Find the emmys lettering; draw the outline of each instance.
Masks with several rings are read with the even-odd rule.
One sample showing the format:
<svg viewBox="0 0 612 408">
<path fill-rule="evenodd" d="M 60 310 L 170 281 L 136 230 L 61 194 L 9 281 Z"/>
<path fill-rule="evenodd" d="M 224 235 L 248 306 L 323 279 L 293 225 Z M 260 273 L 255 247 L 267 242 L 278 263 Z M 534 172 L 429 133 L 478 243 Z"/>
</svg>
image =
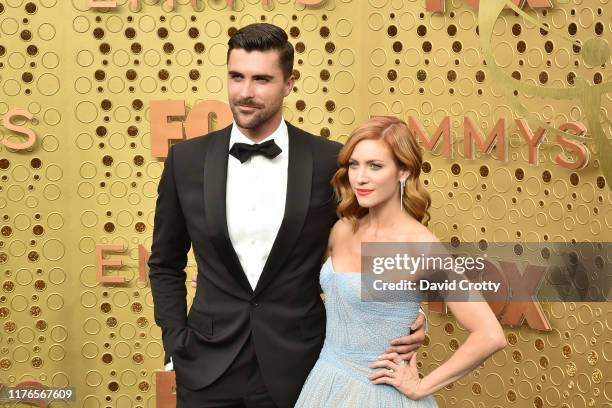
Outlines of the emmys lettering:
<svg viewBox="0 0 612 408">
<path fill-rule="evenodd" d="M 33 130 L 23 126 L 14 124 L 11 119 L 20 117 L 24 117 L 30 121 L 33 117 L 32 113 L 22 109 L 10 109 L 3 117 L 2 126 L 9 130 L 28 136 L 26 141 L 20 142 L 14 142 L 4 139 L 1 142 L 5 147 L 16 150 L 25 150 L 31 148 L 35 143 L 37 136 Z"/>
<path fill-rule="evenodd" d="M 526 5 L 528 5 L 532 8 L 552 8 L 553 6 L 551 0 L 511 0 L 512 3 L 518 7 L 522 8 Z M 446 0 L 426 0 L 426 10 L 432 12 L 445 12 L 445 6 Z M 480 0 L 464 0 L 464 3 L 470 6 L 476 10 L 479 8 Z"/>
<path fill-rule="evenodd" d="M 105 275 L 105 268 L 112 268 L 117 269 L 126 266 L 132 266 L 126 264 L 120 259 L 108 259 L 103 257 L 107 253 L 122 253 L 126 251 L 126 246 L 122 244 L 99 244 L 95 246 L 96 260 L 96 282 L 113 284 L 118 283 L 124 283 L 128 281 L 125 276 L 115 276 Z M 150 251 L 147 251 L 144 246 L 139 244 L 138 247 L 138 281 L 147 282 L 148 272 L 147 263 L 150 255 Z"/>
<path fill-rule="evenodd" d="M 104 8 L 104 9 L 117 7 L 117 0 L 88 0 L 88 7 L 92 9 Z M 167 11 L 174 11 L 175 0 L 166 0 L 162 3 L 162 7 Z M 130 0 L 129 5 L 130 10 L 137 11 L 141 9 L 141 0 Z M 306 5 L 316 5 L 324 3 L 327 0 L 297 0 L 297 2 Z M 202 11 L 203 7 L 199 6 L 202 0 L 191 0 L 190 2 L 191 6 L 194 11 Z M 271 4 L 272 0 L 261 0 L 262 6 L 268 6 Z M 226 2 L 229 7 L 233 7 L 234 3 L 234 0 L 226 0 Z"/>
<path fill-rule="evenodd" d="M 554 4 L 549 0 L 512 0 L 512 3 L 521 8 L 528 4 L 532 8 L 552 8 Z M 117 8 L 117 0 L 88 0 L 88 7 L 92 9 L 103 8 Z M 432 12 L 445 12 L 445 6 L 446 0 L 426 0 L 426 10 Z M 317 5 L 325 3 L 326 0 L 297 0 L 297 2 L 306 5 Z M 130 0 L 129 4 L 130 10 L 141 10 L 141 0 Z M 162 7 L 170 11 L 174 10 L 175 0 L 167 0 L 162 3 Z M 465 0 L 466 4 L 477 10 L 479 7 L 480 0 Z M 201 11 L 201 7 L 198 6 L 199 0 L 190 0 L 191 7 L 195 11 Z M 261 0 L 262 6 L 268 6 L 273 0 Z M 226 0 L 226 4 L 232 8 L 234 4 L 234 0 Z"/>
<path fill-rule="evenodd" d="M 150 102 L 151 120 L 151 135 L 152 157 L 163 158 L 167 156 L 169 140 L 188 139 L 205 134 L 214 128 L 218 129 L 229 125 L 232 121 L 231 111 L 225 102 L 209 100 L 195 104 L 186 117 L 185 100 L 154 100 Z M 463 155 L 465 159 L 475 159 L 475 150 L 485 154 L 494 153 L 496 159 L 507 163 L 509 137 L 505 118 L 500 118 L 485 139 L 481 133 L 478 126 L 472 118 L 466 116 L 463 118 L 464 128 Z M 448 159 L 453 159 L 454 135 L 451 131 L 451 117 L 445 116 L 431 136 L 414 116 L 408 116 L 408 123 L 412 133 L 426 151 L 433 151 L 441 145 L 441 154 Z M 567 158 L 563 152 L 559 153 L 555 159 L 556 164 L 569 170 L 579 170 L 588 165 L 590 155 L 586 146 L 581 143 L 558 135 L 557 140 L 559 146 L 574 153 L 575 158 L 573 161 Z M 515 119 L 516 125 L 529 151 L 529 164 L 538 165 L 538 152 L 548 131 L 541 127 L 533 131 L 524 119 Z M 570 122 L 559 125 L 559 131 L 567 131 L 579 136 L 584 135 L 587 131 L 586 126 L 579 122 Z M 176 119 L 185 117 L 184 123 Z"/>
</svg>

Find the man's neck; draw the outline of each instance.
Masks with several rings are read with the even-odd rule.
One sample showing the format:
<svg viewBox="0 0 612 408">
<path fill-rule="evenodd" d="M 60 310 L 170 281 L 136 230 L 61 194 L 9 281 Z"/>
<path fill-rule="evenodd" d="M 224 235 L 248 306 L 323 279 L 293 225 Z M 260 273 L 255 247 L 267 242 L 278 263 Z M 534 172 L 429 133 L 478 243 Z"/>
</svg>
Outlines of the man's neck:
<svg viewBox="0 0 612 408">
<path fill-rule="evenodd" d="M 256 128 L 251 129 L 247 129 L 240 127 L 237 123 L 236 125 L 239 130 L 243 134 L 254 143 L 258 143 L 266 138 L 276 131 L 280 125 L 282 118 L 282 113 L 280 112 L 271 118 L 260 126 Z"/>
</svg>

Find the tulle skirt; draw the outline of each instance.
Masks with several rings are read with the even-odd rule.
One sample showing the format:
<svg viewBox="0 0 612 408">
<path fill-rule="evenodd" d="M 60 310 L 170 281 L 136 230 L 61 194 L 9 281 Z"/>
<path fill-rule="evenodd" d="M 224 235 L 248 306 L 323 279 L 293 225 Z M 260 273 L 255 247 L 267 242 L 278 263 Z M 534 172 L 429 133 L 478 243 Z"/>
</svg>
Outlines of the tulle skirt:
<svg viewBox="0 0 612 408">
<path fill-rule="evenodd" d="M 399 408 L 439 408 L 434 397 L 430 396 L 417 401 L 412 400 L 390 385 L 384 384 L 374 384 L 366 377 L 374 371 L 367 366 L 373 359 L 360 356 L 348 356 L 324 348 L 318 360 L 309 375 L 303 387 L 297 402 L 295 408 Z"/>
</svg>

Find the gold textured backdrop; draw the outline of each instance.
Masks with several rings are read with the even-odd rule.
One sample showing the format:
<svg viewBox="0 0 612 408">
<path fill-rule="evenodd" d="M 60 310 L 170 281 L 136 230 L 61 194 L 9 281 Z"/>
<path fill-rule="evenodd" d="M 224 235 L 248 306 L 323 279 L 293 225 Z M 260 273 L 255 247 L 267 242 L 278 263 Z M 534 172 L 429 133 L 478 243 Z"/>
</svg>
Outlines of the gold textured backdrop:
<svg viewBox="0 0 612 408">
<path fill-rule="evenodd" d="M 533 131 L 537 120 L 555 127 L 570 121 L 585 121 L 588 108 L 608 118 L 612 93 L 603 93 L 600 106 L 582 106 L 578 100 L 539 98 L 503 89 L 514 79 L 536 87 L 572 89 L 576 78 L 584 78 L 592 86 L 611 82 L 610 56 L 602 66 L 589 66 L 572 40 L 612 39 L 612 5 L 607 1 L 554 1 L 553 9 L 523 10 L 549 27 L 547 31 L 507 8 L 496 20 L 491 41 L 495 63 L 504 75 L 487 67 L 478 32 L 478 12 L 462 1 L 446 0 L 446 13 L 428 13 L 424 0 L 329 0 L 311 7 L 292 0 L 274 0 L 266 6 L 257 0 L 237 0 L 231 10 L 223 0 L 199 1 L 195 12 L 188 0 L 177 1 L 172 12 L 160 1 L 144 0 L 140 10 L 131 10 L 127 0 L 119 0 L 116 9 L 89 10 L 86 0 L 0 0 L 0 116 L 12 109 L 26 109 L 35 116 L 29 121 L 22 118 L 12 121 L 34 130 L 38 136 L 35 146 L 23 152 L 0 146 L 0 268 L 3 277 L 0 298 L 0 383 L 13 386 L 30 378 L 50 386 L 75 386 L 79 407 L 155 407 L 155 370 L 161 368 L 163 357 L 160 329 L 154 324 L 151 293 L 146 281 L 139 280 L 139 245 L 150 250 L 156 189 L 164 161 L 151 156 L 150 100 L 179 99 L 189 108 L 204 100 L 226 101 L 225 59 L 228 34 L 247 23 L 269 21 L 286 29 L 296 49 L 296 90 L 286 100 L 284 118 L 309 131 L 344 142 L 351 130 L 372 114 L 413 115 L 431 135 L 445 116 L 450 116 L 453 159 L 442 157 L 439 149 L 426 153 L 423 178 L 433 198 L 431 229 L 444 241 L 612 241 L 612 197 L 590 134 L 583 141 L 592 153 L 587 168 L 570 172 L 553 161 L 562 150 L 551 133 L 538 153 L 539 165 L 528 164 L 528 150 L 514 123 L 518 103 L 529 113 Z M 460 381 L 435 395 L 441 407 L 612 407 L 612 309 L 605 303 L 554 303 L 542 305 L 553 331 L 540 333 L 527 327 L 504 327 L 509 346 Z M 485 153 L 469 161 L 462 156 L 464 115 L 472 118 L 486 136 L 501 117 L 508 121 L 509 161 L 504 163 Z M 426 373 L 441 363 L 466 337 L 466 331 L 446 315 L 432 315 L 426 345 L 419 353 L 419 365 Z M 128 250 L 104 257 L 123 260 L 124 266 L 104 273 L 127 278 L 124 284 L 100 284 L 96 278 L 96 248 L 98 244 L 123 244 Z M 23 136 L 0 126 L 0 140 L 23 141 Z M 192 253 L 187 275 L 196 273 Z M 603 129 L 610 135 L 609 120 Z"/>
</svg>

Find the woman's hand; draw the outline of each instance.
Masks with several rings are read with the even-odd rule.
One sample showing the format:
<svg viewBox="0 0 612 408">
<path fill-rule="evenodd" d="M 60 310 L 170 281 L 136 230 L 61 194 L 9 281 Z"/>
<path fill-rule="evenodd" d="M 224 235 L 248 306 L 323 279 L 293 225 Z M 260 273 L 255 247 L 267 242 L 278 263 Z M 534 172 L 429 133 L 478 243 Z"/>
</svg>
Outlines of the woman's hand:
<svg viewBox="0 0 612 408">
<path fill-rule="evenodd" d="M 416 352 L 412 355 L 408 364 L 406 364 L 397 353 L 391 353 L 380 356 L 378 360 L 368 365 L 371 368 L 382 368 L 367 377 L 375 384 L 388 384 L 393 386 L 405 395 L 414 400 L 418 400 L 428 395 L 420 388 L 421 380 L 419 377 L 416 362 Z"/>
</svg>

